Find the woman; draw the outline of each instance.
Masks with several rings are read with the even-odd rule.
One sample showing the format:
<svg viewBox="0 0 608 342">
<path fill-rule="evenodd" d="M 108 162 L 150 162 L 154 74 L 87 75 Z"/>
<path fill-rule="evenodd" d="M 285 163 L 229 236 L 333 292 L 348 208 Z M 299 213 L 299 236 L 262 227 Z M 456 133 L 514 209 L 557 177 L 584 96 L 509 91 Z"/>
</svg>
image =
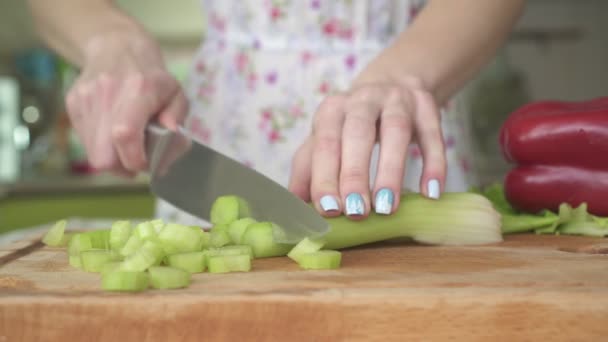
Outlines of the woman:
<svg viewBox="0 0 608 342">
<path fill-rule="evenodd" d="M 467 186 L 466 166 L 462 159 L 457 119 L 448 111 L 441 114 L 439 109 L 490 59 L 503 42 L 522 10 L 524 1 L 476 0 L 429 1 L 425 4 L 412 0 L 287 0 L 203 1 L 207 20 L 207 35 L 194 61 L 186 92 L 167 71 L 157 45 L 141 26 L 107 0 L 29 0 L 42 36 L 49 45 L 70 61 L 82 68 L 82 73 L 67 95 L 67 108 L 73 124 L 84 144 L 91 162 L 96 168 L 131 175 L 147 167 L 143 147 L 144 125 L 153 118 L 172 130 L 181 123 L 202 141 L 276 180 L 305 200 L 313 202 L 320 213 L 327 216 L 345 214 L 354 219 L 365 218 L 372 209 L 381 214 L 391 214 L 398 207 L 402 187 L 414 188 L 430 198 L 439 198 L 442 191 L 461 190 Z M 162 218 L 183 221 L 188 218 L 166 204 L 160 204 L 158 213 Z"/>
</svg>

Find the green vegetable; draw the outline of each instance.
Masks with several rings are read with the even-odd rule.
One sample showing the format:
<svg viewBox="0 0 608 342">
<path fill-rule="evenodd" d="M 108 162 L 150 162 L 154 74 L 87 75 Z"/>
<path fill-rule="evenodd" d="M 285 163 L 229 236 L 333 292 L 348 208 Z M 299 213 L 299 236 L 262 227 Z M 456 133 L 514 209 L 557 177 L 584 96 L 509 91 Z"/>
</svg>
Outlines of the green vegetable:
<svg viewBox="0 0 608 342">
<path fill-rule="evenodd" d="M 125 244 L 120 251 L 120 254 L 125 257 L 127 257 L 131 255 L 137 251 L 144 243 L 144 241 L 137 235 L 136 234 L 132 234 L 126 242 Z"/>
<path fill-rule="evenodd" d="M 150 284 L 153 288 L 160 289 L 170 289 L 183 288 L 189 286 L 191 279 L 190 273 L 182 269 L 164 266 L 153 266 L 148 269 Z"/>
<path fill-rule="evenodd" d="M 293 246 L 289 244 L 282 244 L 274 242 L 273 228 L 273 224 L 269 222 L 258 222 L 250 225 L 243 236 L 242 243 L 251 246 L 255 258 L 262 258 L 278 256 L 283 256 L 287 254 Z"/>
<path fill-rule="evenodd" d="M 64 234 L 67 223 L 67 220 L 61 220 L 54 224 L 44 236 L 42 240 L 43 243 L 48 246 L 55 247 L 61 246 L 64 242 Z"/>
<path fill-rule="evenodd" d="M 124 260 L 120 268 L 123 271 L 130 271 L 139 272 L 144 271 L 150 267 L 154 265 L 158 265 L 165 255 L 162 247 L 157 243 L 153 241 L 146 241 L 136 252 Z"/>
<path fill-rule="evenodd" d="M 69 265 L 75 268 L 82 269 L 82 264 L 80 255 L 69 255 Z"/>
<path fill-rule="evenodd" d="M 341 263 L 341 254 L 339 251 L 331 250 L 322 250 L 317 252 L 309 253 L 304 253 L 298 256 L 298 260 L 299 259 L 298 263 L 301 268 L 306 269 L 318 270 L 323 269 L 336 269 L 340 267 Z"/>
<path fill-rule="evenodd" d="M 248 227 L 252 224 L 256 223 L 256 220 L 251 218 L 245 217 L 247 218 L 242 218 L 231 223 L 228 228 L 228 233 L 233 244 L 241 244 L 243 235 Z"/>
<path fill-rule="evenodd" d="M 120 251 L 124 247 L 132 233 L 132 229 L 131 225 L 129 221 L 117 221 L 112 224 L 110 232 L 109 243 L 112 250 Z"/>
<path fill-rule="evenodd" d="M 78 233 L 73 236 L 70 240 L 68 247 L 68 254 L 71 256 L 75 256 L 80 257 L 80 253 L 84 251 L 93 249 L 93 247 L 90 236 L 83 233 Z"/>
<path fill-rule="evenodd" d="M 191 273 L 199 273 L 204 271 L 206 267 L 206 256 L 205 252 L 201 251 L 199 252 L 190 252 L 174 254 L 167 256 L 167 264 L 172 267 L 182 269 Z"/>
<path fill-rule="evenodd" d="M 476 193 L 444 193 L 439 200 L 428 199 L 417 193 L 402 194 L 399 210 L 391 215 L 378 215 L 372 212 L 363 223 L 351 220 L 343 216 L 328 219 L 331 229 L 323 238 L 326 243 L 323 248 L 332 249 L 339 249 L 396 238 L 410 238 L 421 243 L 447 245 L 473 245 L 494 243 L 502 241 L 501 229 L 501 217 L 486 198 Z"/>
<path fill-rule="evenodd" d="M 101 272 L 104 264 L 116 260 L 116 255 L 110 251 L 104 250 L 94 249 L 81 252 L 80 254 L 82 269 L 88 272 Z"/>
<path fill-rule="evenodd" d="M 145 221 L 147 222 L 142 222 L 138 224 L 135 228 L 134 233 L 136 235 L 142 240 L 153 240 L 157 238 L 157 231 L 155 227 L 150 221 Z"/>
<path fill-rule="evenodd" d="M 251 259 L 248 255 L 242 254 L 240 255 L 223 255 L 209 256 L 207 260 L 208 265 L 208 269 L 210 273 L 217 273 L 240 272 L 247 272 L 251 270 Z"/>
<path fill-rule="evenodd" d="M 231 255 L 248 255 L 253 260 L 253 252 L 251 247 L 247 245 L 230 245 L 232 246 L 227 246 L 219 248 L 215 248 L 209 249 L 204 252 L 208 257 L 212 256 Z"/>
<path fill-rule="evenodd" d="M 287 255 L 290 258 L 298 263 L 300 262 L 303 254 L 312 253 L 319 251 L 326 242 L 322 239 L 313 239 L 305 238 L 298 243 Z"/>
<path fill-rule="evenodd" d="M 182 252 L 198 251 L 201 247 L 201 240 L 202 238 L 201 233 L 194 230 L 188 226 L 171 223 L 164 226 L 158 235 L 158 238 L 162 244 L 164 249 L 167 254 L 172 254 Z"/>
<path fill-rule="evenodd" d="M 118 261 L 111 261 L 104 263 L 101 267 L 101 273 L 106 273 L 110 272 L 119 271 L 122 264 L 122 262 Z"/>
<path fill-rule="evenodd" d="M 227 230 L 215 230 L 210 233 L 210 239 L 209 244 L 211 247 L 215 247 L 217 248 L 225 246 L 229 244 L 230 244 L 231 240 Z"/>
<path fill-rule="evenodd" d="M 111 229 L 100 229 L 98 230 L 94 230 L 81 233 L 86 236 L 89 236 L 91 242 L 92 248 L 101 249 L 109 249 L 109 244 Z"/>
<path fill-rule="evenodd" d="M 102 289 L 109 291 L 117 291 L 136 292 L 145 290 L 148 286 L 149 281 L 147 272 L 137 272 L 115 271 L 113 272 L 102 273 Z"/>
<path fill-rule="evenodd" d="M 237 196 L 227 195 L 218 197 L 214 202 L 211 208 L 210 215 L 210 220 L 213 225 L 228 225 L 240 218 L 240 211 L 241 213 L 240 202 L 241 202 Z"/>
</svg>

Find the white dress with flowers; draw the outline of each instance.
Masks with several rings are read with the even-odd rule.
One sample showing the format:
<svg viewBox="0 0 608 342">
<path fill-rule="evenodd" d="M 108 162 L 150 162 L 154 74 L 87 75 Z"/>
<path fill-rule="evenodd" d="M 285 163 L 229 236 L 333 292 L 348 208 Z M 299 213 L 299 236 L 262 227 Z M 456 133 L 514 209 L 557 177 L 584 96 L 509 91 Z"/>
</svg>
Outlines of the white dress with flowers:
<svg viewBox="0 0 608 342">
<path fill-rule="evenodd" d="M 310 132 L 312 118 L 319 103 L 329 93 L 348 89 L 351 80 L 400 32 L 408 26 L 424 3 L 419 0 L 202 0 L 207 26 L 204 40 L 194 61 L 187 83 L 187 93 L 191 102 L 191 110 L 186 126 L 198 139 L 225 154 L 257 170 L 285 186 L 288 182 L 293 154 Z M 448 176 L 446 186 L 447 191 L 465 190 L 468 186 L 469 163 L 464 153 L 468 149 L 459 138 L 463 128 L 455 114 L 447 110 L 442 113 L 442 122 L 448 153 Z M 408 158 L 404 186 L 417 191 L 422 163 L 419 148 L 411 146 Z M 156 212 L 159 217 L 188 224 L 203 224 L 199 220 L 179 211 L 163 201 L 159 201 Z"/>
</svg>

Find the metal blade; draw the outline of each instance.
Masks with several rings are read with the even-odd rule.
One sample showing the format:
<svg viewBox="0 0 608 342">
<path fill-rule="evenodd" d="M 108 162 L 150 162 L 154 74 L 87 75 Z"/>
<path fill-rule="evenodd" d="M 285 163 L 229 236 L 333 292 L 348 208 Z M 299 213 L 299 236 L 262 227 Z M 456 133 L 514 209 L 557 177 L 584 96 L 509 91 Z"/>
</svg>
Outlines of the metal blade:
<svg viewBox="0 0 608 342">
<path fill-rule="evenodd" d="M 151 189 L 154 194 L 184 211 L 208 221 L 212 204 L 221 195 L 237 195 L 248 208 L 249 216 L 259 221 L 270 221 L 276 225 L 274 232 L 275 240 L 280 243 L 296 243 L 306 237 L 316 237 L 325 234 L 329 229 L 327 221 L 317 213 L 315 209 L 279 184 L 259 173 L 253 169 L 225 156 L 210 148 L 193 140 L 184 130 L 173 132 L 154 124 L 149 124 L 147 129 L 146 152 L 150 164 L 151 182 Z"/>
</svg>

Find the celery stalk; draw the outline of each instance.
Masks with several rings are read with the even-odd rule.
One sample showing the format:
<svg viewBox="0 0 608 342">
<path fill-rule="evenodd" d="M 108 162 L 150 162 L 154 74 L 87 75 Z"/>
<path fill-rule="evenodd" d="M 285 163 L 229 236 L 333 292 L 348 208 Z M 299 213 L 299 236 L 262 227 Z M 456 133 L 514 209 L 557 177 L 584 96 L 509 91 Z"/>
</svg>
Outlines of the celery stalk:
<svg viewBox="0 0 608 342">
<path fill-rule="evenodd" d="M 188 226 L 171 223 L 164 226 L 158 234 L 158 238 L 167 254 L 173 254 L 181 252 L 199 251 L 201 247 L 201 240 L 202 238 L 201 233 L 194 230 Z"/>
<path fill-rule="evenodd" d="M 117 221 L 112 224 L 110 231 L 110 236 L 109 240 L 110 248 L 118 251 L 124 247 L 128 240 L 131 235 L 132 231 L 131 223 L 128 221 Z"/>
<path fill-rule="evenodd" d="M 64 234 L 67 223 L 67 220 L 60 220 L 54 224 L 44 236 L 42 240 L 43 243 L 48 246 L 55 247 L 61 246 L 63 242 Z"/>
<path fill-rule="evenodd" d="M 326 242 L 322 239 L 314 239 L 306 238 L 302 240 L 295 246 L 291 250 L 287 255 L 290 258 L 298 263 L 301 261 L 303 254 L 311 253 L 319 251 Z"/>
<path fill-rule="evenodd" d="M 144 242 L 138 235 L 132 234 L 128 239 L 122 248 L 121 247 L 120 253 L 122 256 L 127 257 L 131 255 L 137 251 L 143 244 Z"/>
<path fill-rule="evenodd" d="M 197 252 L 190 252 L 174 254 L 167 256 L 167 264 L 172 267 L 182 269 L 191 273 L 199 273 L 204 271 L 206 267 L 206 253 L 202 251 Z"/>
<path fill-rule="evenodd" d="M 229 235 L 227 231 L 225 230 L 215 230 L 210 233 L 210 235 L 209 246 L 217 248 L 222 247 L 227 245 L 230 244 L 231 240 Z"/>
<path fill-rule="evenodd" d="M 163 249 L 160 244 L 153 241 L 146 241 L 136 252 L 123 261 L 122 265 L 120 266 L 120 270 L 125 271 L 132 271 L 137 272 L 144 271 L 150 267 L 159 264 L 165 255 Z"/>
<path fill-rule="evenodd" d="M 208 257 L 207 261 L 208 265 L 208 269 L 210 273 L 217 273 L 240 272 L 247 272 L 251 270 L 251 259 L 248 255 L 243 254 L 239 255 L 222 255 L 212 256 Z"/>
<path fill-rule="evenodd" d="M 138 224 L 135 228 L 133 232 L 133 234 L 138 235 L 141 240 L 147 240 L 156 239 L 157 237 L 157 231 L 153 224 L 149 221 L 145 221 L 147 222 L 142 222 Z"/>
<path fill-rule="evenodd" d="M 299 266 L 304 269 L 311 269 L 315 270 L 328 269 L 336 269 L 340 267 L 341 261 L 341 254 L 339 251 L 331 250 L 323 250 L 315 252 L 309 253 L 304 253 L 299 256 L 298 261 Z"/>
<path fill-rule="evenodd" d="M 148 286 L 149 282 L 148 274 L 145 272 L 137 272 L 116 271 L 112 272 L 102 273 L 102 289 L 109 291 L 115 291 L 136 292 L 145 290 Z"/>
<path fill-rule="evenodd" d="M 99 249 L 94 249 L 92 250 L 84 251 L 80 253 L 81 262 L 83 270 L 89 272 L 101 272 L 104 264 L 111 262 L 116 260 L 116 255 L 110 251 Z"/>
<path fill-rule="evenodd" d="M 211 256 L 226 255 L 247 255 L 253 259 L 253 251 L 251 246 L 245 245 L 230 245 L 232 246 L 227 246 L 219 248 L 213 248 L 202 252 L 206 254 L 207 258 Z"/>
<path fill-rule="evenodd" d="M 178 268 L 163 266 L 153 266 L 148 269 L 150 284 L 153 288 L 160 289 L 170 289 L 183 288 L 189 286 L 191 279 L 190 273 L 184 270 Z"/>
</svg>

